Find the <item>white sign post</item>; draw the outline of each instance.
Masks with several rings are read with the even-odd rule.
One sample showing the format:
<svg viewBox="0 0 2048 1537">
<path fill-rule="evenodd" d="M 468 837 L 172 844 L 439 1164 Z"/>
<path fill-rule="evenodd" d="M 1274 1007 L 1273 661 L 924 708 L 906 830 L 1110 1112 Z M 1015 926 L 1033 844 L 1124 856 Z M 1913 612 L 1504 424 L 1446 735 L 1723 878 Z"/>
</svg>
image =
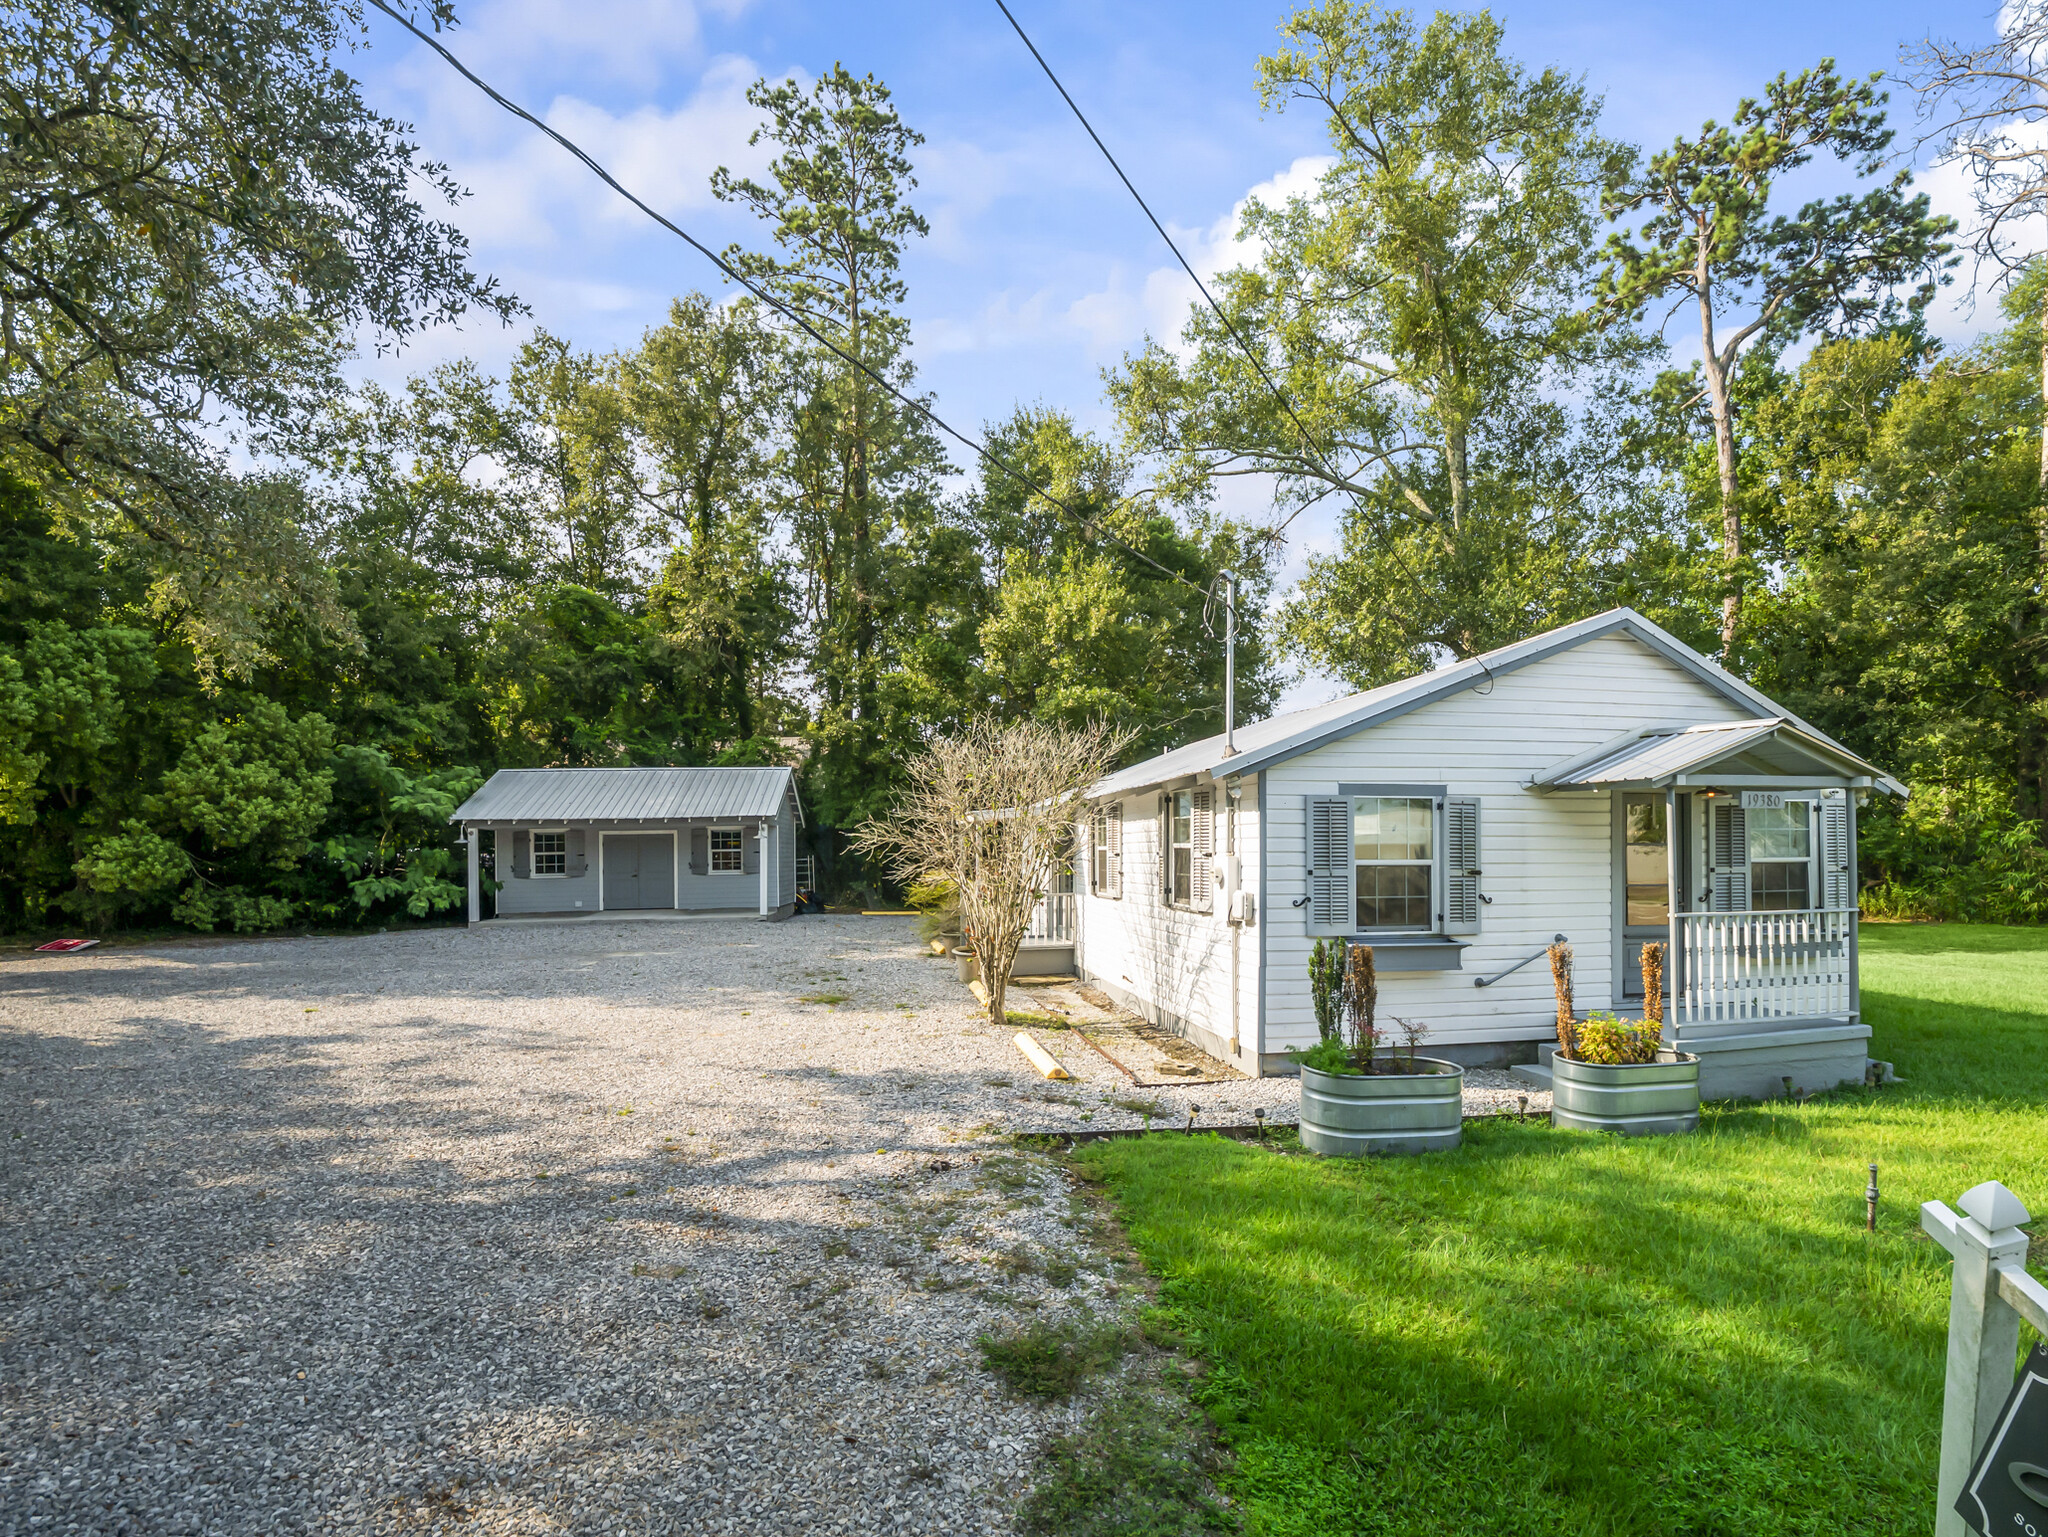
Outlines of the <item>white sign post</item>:
<svg viewBox="0 0 2048 1537">
<path fill-rule="evenodd" d="M 1945 1389 L 1934 1537 L 1971 1537 L 1971 1529 L 1954 1507 L 2013 1386 L 2021 1321 L 2048 1337 L 2048 1291 L 2024 1269 L 2029 1236 L 2019 1229 L 2030 1217 L 2022 1202 L 2001 1183 L 1989 1180 L 1959 1198 L 1960 1214 L 1938 1200 L 1922 1204 L 1922 1228 L 1954 1256 Z"/>
</svg>

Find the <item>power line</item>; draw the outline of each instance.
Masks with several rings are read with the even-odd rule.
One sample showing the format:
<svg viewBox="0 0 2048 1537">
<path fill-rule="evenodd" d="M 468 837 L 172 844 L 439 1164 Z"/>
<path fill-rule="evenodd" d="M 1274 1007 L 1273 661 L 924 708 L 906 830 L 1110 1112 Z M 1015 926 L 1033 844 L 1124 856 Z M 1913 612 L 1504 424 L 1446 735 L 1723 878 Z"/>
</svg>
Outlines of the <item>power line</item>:
<svg viewBox="0 0 2048 1537">
<path fill-rule="evenodd" d="M 1114 156 L 1004 0 L 994 0 L 1006 19 L 1191 280 L 1223 327 L 1259 375 L 1262 382 L 1300 434 L 1304 450 L 1312 456 L 1334 489 L 1341 486 L 1351 495 L 1349 478 L 1338 473 L 1267 369 L 1264 360 L 1236 328 Z M 1386 545 L 1419 591 L 1423 586 L 1404 554 L 1389 540 Z M 1264 536 L 1275 543 L 1295 516 L 1319 499 L 1320 495 L 1296 508 L 1285 521 Z M 1439 599 L 1436 608 L 1439 621 L 1448 618 Z M 1482 659 L 1490 683 L 1493 675 Z"/>
<path fill-rule="evenodd" d="M 445 46 L 385 0 L 369 0 L 374 7 L 396 21 L 498 105 L 548 136 L 635 208 L 695 249 L 732 280 L 799 328 L 816 343 L 875 382 L 889 394 L 975 454 L 983 462 L 1077 521 L 1084 537 L 1091 532 L 1090 520 L 988 448 L 985 442 L 956 429 L 923 402 L 908 395 L 871 366 L 825 337 L 801 314 L 746 277 L 715 252 L 622 185 L 601 163 L 570 139 L 483 80 Z M 1174 581 L 1208 598 L 1209 590 L 1130 544 L 1102 524 L 1096 524 L 1096 535 Z"/>
</svg>

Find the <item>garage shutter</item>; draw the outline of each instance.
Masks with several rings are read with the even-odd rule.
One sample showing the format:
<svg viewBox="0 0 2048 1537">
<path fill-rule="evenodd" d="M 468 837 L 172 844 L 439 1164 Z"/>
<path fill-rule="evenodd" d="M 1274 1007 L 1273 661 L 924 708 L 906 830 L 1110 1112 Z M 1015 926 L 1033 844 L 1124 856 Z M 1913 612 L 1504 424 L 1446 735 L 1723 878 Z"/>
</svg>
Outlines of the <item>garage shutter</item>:
<svg viewBox="0 0 2048 1537">
<path fill-rule="evenodd" d="M 515 878 L 524 879 L 530 876 L 530 832 L 526 830 L 515 830 L 512 836 L 512 874 Z"/>
<path fill-rule="evenodd" d="M 702 876 L 709 874 L 709 828 L 698 826 L 689 829 L 689 854 L 688 867 L 691 875 Z"/>
<path fill-rule="evenodd" d="M 1348 797 L 1306 797 L 1305 801 L 1309 863 L 1308 874 L 1307 930 L 1310 935 L 1349 935 L 1355 931 L 1357 922 L 1355 886 L 1356 874 L 1353 837 L 1352 803 Z"/>
<path fill-rule="evenodd" d="M 566 874 L 571 877 L 581 877 L 587 873 L 588 865 L 586 852 L 587 840 L 586 829 L 572 828 L 567 831 L 566 842 Z"/>
<path fill-rule="evenodd" d="M 1447 797 L 1445 804 L 1445 933 L 1472 934 L 1480 930 L 1480 803 L 1476 797 Z"/>
</svg>

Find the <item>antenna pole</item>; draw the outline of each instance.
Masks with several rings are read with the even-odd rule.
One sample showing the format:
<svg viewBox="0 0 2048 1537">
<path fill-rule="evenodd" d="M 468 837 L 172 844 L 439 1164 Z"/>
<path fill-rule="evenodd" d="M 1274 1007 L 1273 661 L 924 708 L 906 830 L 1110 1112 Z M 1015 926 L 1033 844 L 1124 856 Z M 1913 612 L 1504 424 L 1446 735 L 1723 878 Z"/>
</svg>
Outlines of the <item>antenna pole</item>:
<svg viewBox="0 0 2048 1537">
<path fill-rule="evenodd" d="M 1223 756 L 1230 757 L 1237 753 L 1234 743 L 1235 693 L 1235 643 L 1237 612 L 1237 578 L 1234 572 L 1226 575 L 1226 646 L 1224 692 L 1225 735 L 1226 741 Z"/>
</svg>

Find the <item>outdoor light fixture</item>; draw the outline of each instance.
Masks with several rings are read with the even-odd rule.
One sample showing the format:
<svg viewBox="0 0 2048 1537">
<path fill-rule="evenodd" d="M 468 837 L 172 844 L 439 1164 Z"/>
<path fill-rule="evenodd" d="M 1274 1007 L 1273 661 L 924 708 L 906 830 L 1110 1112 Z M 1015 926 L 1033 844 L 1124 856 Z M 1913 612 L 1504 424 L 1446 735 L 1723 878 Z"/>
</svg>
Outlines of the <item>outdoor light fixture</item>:
<svg viewBox="0 0 2048 1537">
<path fill-rule="evenodd" d="M 1259 1139 L 1263 1142 L 1265 1137 L 1267 1110 L 1261 1106 L 1253 1109 L 1252 1113 L 1257 1125 Z"/>
</svg>

